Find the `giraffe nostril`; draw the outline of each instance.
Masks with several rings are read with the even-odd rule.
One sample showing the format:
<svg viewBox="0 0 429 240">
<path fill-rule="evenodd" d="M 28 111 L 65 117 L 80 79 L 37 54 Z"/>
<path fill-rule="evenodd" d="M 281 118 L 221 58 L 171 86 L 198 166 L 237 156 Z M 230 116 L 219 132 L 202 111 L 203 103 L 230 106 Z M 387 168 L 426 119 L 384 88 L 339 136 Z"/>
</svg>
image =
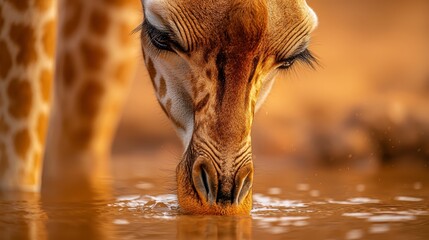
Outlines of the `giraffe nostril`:
<svg viewBox="0 0 429 240">
<path fill-rule="evenodd" d="M 253 179 L 253 167 L 252 163 L 247 164 L 238 170 L 233 178 L 219 177 L 213 163 L 205 158 L 200 157 L 193 163 L 192 174 L 192 180 L 197 194 L 201 201 L 210 205 L 218 204 L 225 205 L 233 204 L 237 205 L 241 204 L 248 195 L 252 187 Z"/>
<path fill-rule="evenodd" d="M 207 202 L 210 204 L 214 204 L 216 200 L 217 191 L 218 187 L 218 179 L 217 175 L 216 170 L 211 162 L 204 158 L 198 158 L 193 165 L 192 176 L 194 186 L 198 195 L 203 202 Z"/>
<path fill-rule="evenodd" d="M 252 187 L 253 179 L 253 167 L 252 163 L 249 163 L 239 169 L 236 174 L 235 179 L 235 184 L 233 194 L 233 203 L 238 205 L 239 204 L 244 200 L 249 193 Z"/>
</svg>

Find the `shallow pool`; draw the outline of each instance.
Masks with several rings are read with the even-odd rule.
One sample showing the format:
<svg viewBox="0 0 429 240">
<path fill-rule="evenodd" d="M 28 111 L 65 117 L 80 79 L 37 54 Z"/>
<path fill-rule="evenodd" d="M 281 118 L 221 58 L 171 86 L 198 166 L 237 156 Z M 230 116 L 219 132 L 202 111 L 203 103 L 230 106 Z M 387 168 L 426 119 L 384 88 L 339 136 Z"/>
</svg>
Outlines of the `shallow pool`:
<svg viewBox="0 0 429 240">
<path fill-rule="evenodd" d="M 0 239 L 429 239 L 429 169 L 423 166 L 412 167 L 394 166 L 368 172 L 353 171 L 348 169 L 306 170 L 289 166 L 285 161 L 280 161 L 258 158 L 254 187 L 254 207 L 249 217 L 193 216 L 180 215 L 174 189 L 174 162 L 143 160 L 136 156 L 119 158 L 112 161 L 111 174 L 103 176 L 93 182 L 76 186 L 68 185 L 38 194 L 0 193 Z"/>
</svg>

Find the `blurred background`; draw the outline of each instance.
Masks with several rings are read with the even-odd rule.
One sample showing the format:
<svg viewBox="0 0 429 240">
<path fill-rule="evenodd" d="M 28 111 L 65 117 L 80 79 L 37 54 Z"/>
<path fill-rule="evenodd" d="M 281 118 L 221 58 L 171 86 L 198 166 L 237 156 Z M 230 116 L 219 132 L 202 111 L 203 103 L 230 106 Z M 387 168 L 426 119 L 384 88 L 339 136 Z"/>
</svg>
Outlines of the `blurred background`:
<svg viewBox="0 0 429 240">
<path fill-rule="evenodd" d="M 130 90 L 112 150 L 112 160 L 109 174 L 103 170 L 91 172 L 90 184 L 77 177 L 65 177 L 74 161 L 60 172 L 61 181 L 46 181 L 42 194 L 0 193 L 0 239 L 192 239 L 205 239 L 211 235 L 222 239 L 261 239 L 271 233 L 269 239 L 284 239 L 286 234 L 291 239 L 372 239 L 370 234 L 378 234 L 373 239 L 428 239 L 429 153 L 429 0 L 306 0 L 319 16 L 319 26 L 313 35 L 310 48 L 318 57 L 321 64 L 315 71 L 300 65 L 278 78 L 268 99 L 256 116 L 252 132 L 255 173 L 253 189 L 255 204 L 252 219 L 178 216 L 177 201 L 174 194 L 175 185 L 174 170 L 182 154 L 180 142 L 167 118 L 156 101 L 154 91 L 142 60 Z M 277 218 L 294 219 L 306 221 L 272 222 Z M 141 53 L 136 50 L 136 58 L 141 59 Z"/>
<path fill-rule="evenodd" d="M 383 165 L 402 163 L 409 164 L 422 164 L 427 168 L 429 161 L 429 1 L 425 0 L 347 0 L 326 0 L 322 1 L 308 0 L 309 4 L 319 16 L 319 27 L 314 33 L 310 48 L 319 58 L 321 65 L 315 71 L 300 65 L 278 78 L 268 99 L 262 108 L 256 115 L 253 131 L 253 146 L 256 163 L 259 158 L 285 161 L 302 168 L 341 166 L 366 171 L 372 171 Z M 117 158 L 124 155 L 156 154 L 167 151 L 174 165 L 181 155 L 180 143 L 171 125 L 158 105 L 144 65 L 140 62 L 140 67 L 125 107 L 113 149 L 113 156 Z"/>
</svg>

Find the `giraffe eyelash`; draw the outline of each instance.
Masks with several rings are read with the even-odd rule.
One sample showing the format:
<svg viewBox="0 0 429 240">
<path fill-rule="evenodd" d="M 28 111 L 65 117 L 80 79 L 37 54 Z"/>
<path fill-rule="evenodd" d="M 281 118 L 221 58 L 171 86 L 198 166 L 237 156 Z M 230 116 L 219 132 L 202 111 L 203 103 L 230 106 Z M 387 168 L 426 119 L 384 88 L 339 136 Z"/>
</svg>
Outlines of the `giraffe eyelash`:
<svg viewBox="0 0 429 240">
<path fill-rule="evenodd" d="M 319 64 L 318 60 L 313 54 L 310 50 L 306 49 L 301 52 L 293 56 L 283 60 L 278 61 L 280 62 L 278 69 L 281 70 L 286 70 L 292 67 L 296 62 L 303 63 L 303 64 L 308 66 L 313 69 L 317 69 L 316 68 Z"/>
<path fill-rule="evenodd" d="M 156 31 L 160 31 L 151 26 L 145 19 L 144 22 L 138 27 L 133 31 L 141 31 L 142 39 L 145 43 L 144 46 L 146 46 L 148 51 L 149 51 L 156 57 L 174 52 L 175 51 L 172 51 L 161 49 L 155 46 L 153 43 L 152 37 L 154 36 L 155 32 Z"/>
<path fill-rule="evenodd" d="M 140 24 L 131 31 L 131 35 L 141 32 L 143 28 L 143 24 L 144 23 Z"/>
<path fill-rule="evenodd" d="M 296 61 L 297 61 L 304 64 L 308 66 L 314 70 L 316 69 L 316 67 L 320 65 L 318 60 L 316 56 L 308 49 L 305 49 L 305 50 L 296 56 Z"/>
<path fill-rule="evenodd" d="M 170 52 L 174 52 L 172 46 L 171 46 L 173 42 L 171 38 L 169 33 L 159 30 L 150 24 L 150 23 L 146 21 L 142 24 L 144 24 L 144 28 L 147 35 L 152 45 L 161 50 L 170 51 Z"/>
<path fill-rule="evenodd" d="M 142 34 L 145 34 L 146 44 L 152 51 L 158 55 L 161 54 L 177 53 L 179 52 L 186 53 L 188 52 L 177 40 L 172 30 L 161 31 L 155 27 L 146 20 L 145 19 L 140 28 L 136 28 L 142 31 Z"/>
</svg>

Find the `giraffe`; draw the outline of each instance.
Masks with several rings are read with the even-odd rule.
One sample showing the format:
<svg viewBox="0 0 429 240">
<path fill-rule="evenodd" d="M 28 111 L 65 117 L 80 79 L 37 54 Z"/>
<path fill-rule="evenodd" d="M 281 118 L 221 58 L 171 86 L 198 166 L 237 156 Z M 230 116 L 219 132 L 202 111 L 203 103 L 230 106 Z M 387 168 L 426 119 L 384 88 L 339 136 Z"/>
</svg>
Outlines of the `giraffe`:
<svg viewBox="0 0 429 240">
<path fill-rule="evenodd" d="M 45 135 L 50 107 L 52 77 L 54 68 L 55 16 L 56 18 L 55 3 L 48 1 L 23 1 L 1 0 L 0 5 L 0 184 L 2 188 L 15 188 L 30 191 L 38 191 L 40 183 L 42 158 L 44 151 Z"/>
<path fill-rule="evenodd" d="M 91 184 L 102 175 L 106 174 L 110 148 L 120 112 L 132 78 L 134 75 L 137 62 L 141 58 L 141 54 L 138 50 L 139 41 L 138 36 L 132 36 L 132 31 L 140 22 L 141 14 L 140 3 L 135 0 L 59 0 L 58 33 L 55 84 L 55 96 L 52 116 L 48 133 L 44 172 L 44 184 L 55 183 L 52 179 L 72 177 Z"/>
<path fill-rule="evenodd" d="M 174 124 L 184 146 L 184 154 L 176 169 L 177 191 L 179 205 L 184 213 L 199 214 L 248 215 L 252 206 L 253 167 L 251 141 L 251 129 L 254 113 L 258 110 L 270 91 L 276 75 L 289 69 L 297 60 L 314 67 L 316 60 L 308 49 L 311 32 L 317 27 L 317 16 L 304 0 L 229 0 L 207 1 L 181 0 L 143 0 L 144 20 L 140 28 L 145 62 L 161 107 Z"/>
<path fill-rule="evenodd" d="M 140 54 L 138 50 L 138 38 L 130 36 L 133 28 L 140 22 L 141 12 L 139 2 L 134 0 L 0 0 L 0 188 L 30 191 L 40 191 L 42 168 L 47 179 L 59 179 L 81 173 L 83 181 L 89 182 L 100 169 L 106 168 L 106 160 L 119 112 Z"/>
<path fill-rule="evenodd" d="M 159 104 L 174 125 L 184 147 L 183 156 L 176 169 L 177 193 L 182 213 L 198 214 L 249 215 L 252 205 L 253 163 L 252 159 L 251 130 L 254 115 L 266 98 L 278 74 L 288 70 L 295 62 L 300 61 L 313 67 L 316 60 L 308 49 L 311 34 L 317 26 L 317 16 L 304 0 L 229 0 L 207 1 L 183 0 L 142 0 L 143 16 L 136 31 L 140 31 L 141 49 Z M 118 41 L 117 36 L 128 36 L 129 28 L 137 18 L 129 10 L 138 8 L 133 1 L 109 0 L 59 0 L 59 5 L 55 80 L 53 106 L 46 146 L 44 175 L 57 179 L 72 177 L 78 174 L 89 183 L 98 170 L 104 168 L 118 115 L 135 63 L 133 56 L 134 43 Z M 9 165 L 0 167 L 0 177 L 4 183 L 14 174 L 17 178 L 37 172 L 36 182 L 31 185 L 36 191 L 40 186 L 40 166 L 29 168 L 28 173 L 18 172 L 12 173 L 10 165 L 21 166 L 30 161 L 20 161 L 13 149 L 17 145 L 10 141 L 0 146 L 7 149 L 0 163 Z M 12 134 L 0 128 L 2 139 L 9 138 Z M 11 21 L 3 9 L 0 19 L 0 28 L 4 19 Z M 8 120 L 11 114 L 2 108 L 8 124 L 15 120 Z M 5 6 L 19 1 L 3 0 Z M 25 188 L 21 181 L 11 187 Z M 41 154 L 43 154 L 43 141 L 38 141 Z M 3 50 L 0 44 L 0 51 L 11 49 L 8 44 Z M 22 104 L 11 108 L 21 110 Z M 27 146 L 37 145 L 29 140 Z M 15 67 L 16 62 L 10 61 L 9 65 Z M 30 134 L 36 132 L 35 128 L 30 128 Z M 46 101 L 47 112 L 51 102 Z M 28 108 L 35 110 L 34 104 Z"/>
</svg>

